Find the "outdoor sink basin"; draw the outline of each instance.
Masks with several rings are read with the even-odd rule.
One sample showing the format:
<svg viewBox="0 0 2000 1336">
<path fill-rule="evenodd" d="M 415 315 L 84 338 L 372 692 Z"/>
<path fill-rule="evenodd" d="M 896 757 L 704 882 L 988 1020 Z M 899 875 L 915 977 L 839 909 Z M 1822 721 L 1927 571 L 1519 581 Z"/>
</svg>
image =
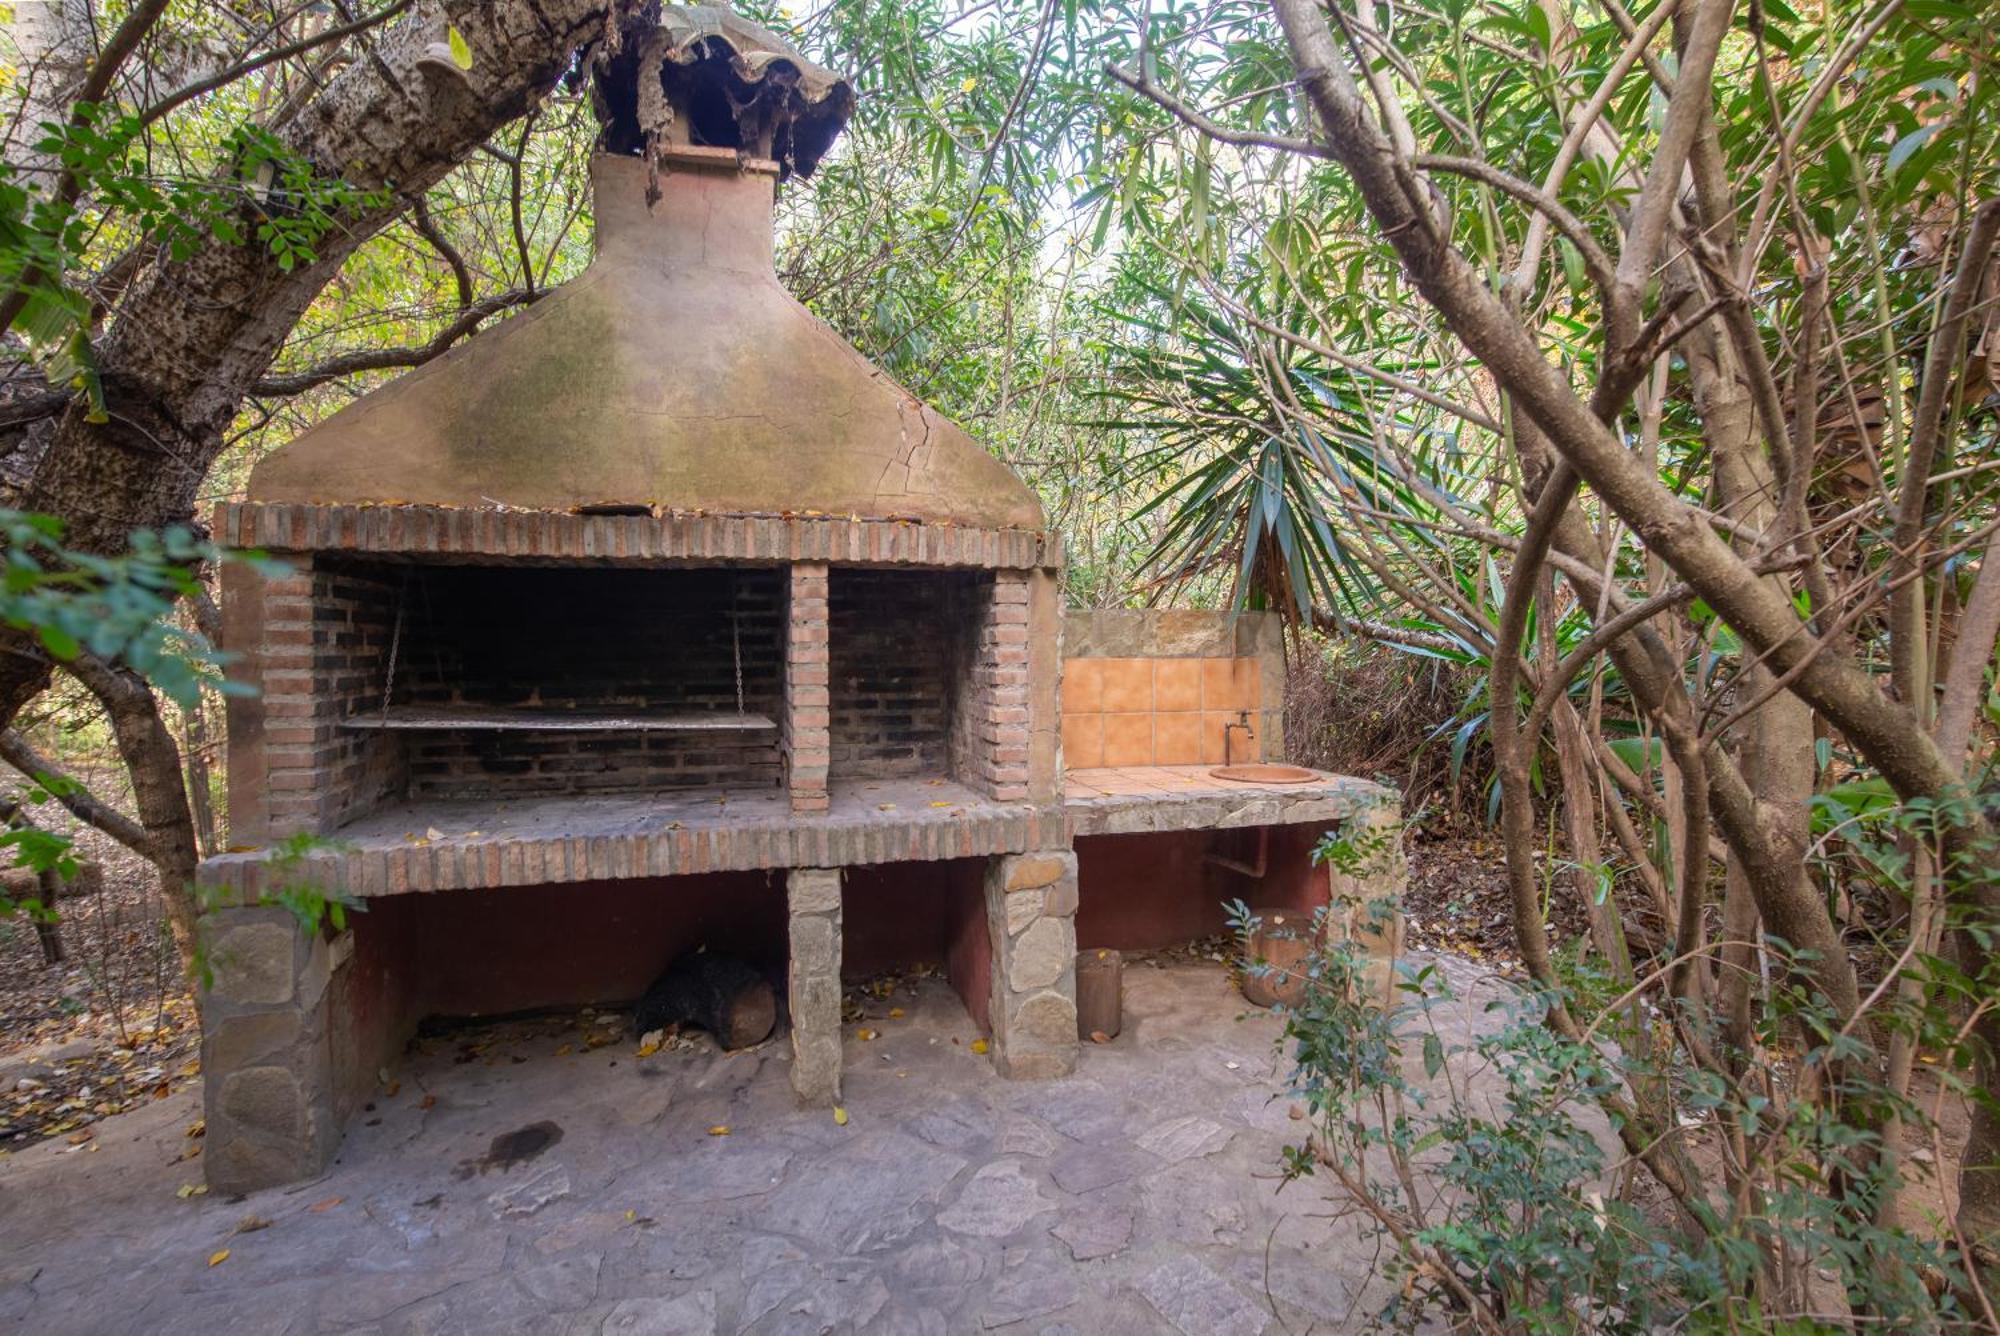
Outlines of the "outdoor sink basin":
<svg viewBox="0 0 2000 1336">
<path fill-rule="evenodd" d="M 1217 767 L 1208 772 L 1215 778 L 1234 782 L 1257 784 L 1288 784 L 1306 782 L 1319 778 L 1316 772 L 1301 767 L 1279 764 L 1256 763 Z"/>
</svg>

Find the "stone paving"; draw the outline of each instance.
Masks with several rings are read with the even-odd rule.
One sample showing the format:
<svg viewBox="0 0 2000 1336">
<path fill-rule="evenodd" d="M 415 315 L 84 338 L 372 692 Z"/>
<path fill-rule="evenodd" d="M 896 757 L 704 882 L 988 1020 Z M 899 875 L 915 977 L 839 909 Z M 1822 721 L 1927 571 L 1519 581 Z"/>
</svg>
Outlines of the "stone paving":
<svg viewBox="0 0 2000 1336">
<path fill-rule="evenodd" d="M 333 1170 L 317 1181 L 236 1200 L 177 1195 L 201 1176 L 184 1154 L 199 1109 L 191 1091 L 100 1124 L 93 1150 L 52 1142 L 0 1161 L 0 1328 L 38 1333 L 424 1333 L 972 1333 L 1233 1335 L 1360 1329 L 1381 1301 L 1377 1245 L 1338 1219 L 1318 1183 L 1279 1184 L 1280 1148 L 1305 1128 L 1289 1116 L 1273 1016 L 1246 1007 L 1219 965 L 1136 963 L 1126 970 L 1126 1028 L 1110 1045 L 1087 1045 L 1076 1076 L 1044 1083 L 1002 1081 L 970 1046 L 975 1034 L 958 1000 L 938 981 L 870 1008 L 871 1041 L 845 1026 L 847 1123 L 795 1104 L 784 1037 L 730 1056 L 704 1046 L 638 1058 L 629 1040 L 592 1049 L 543 1027 L 501 1027 L 426 1041 L 350 1132 Z M 1468 1034 L 1495 988 L 1450 961 L 1465 998 L 1438 1021 L 1448 1040 Z"/>
</svg>

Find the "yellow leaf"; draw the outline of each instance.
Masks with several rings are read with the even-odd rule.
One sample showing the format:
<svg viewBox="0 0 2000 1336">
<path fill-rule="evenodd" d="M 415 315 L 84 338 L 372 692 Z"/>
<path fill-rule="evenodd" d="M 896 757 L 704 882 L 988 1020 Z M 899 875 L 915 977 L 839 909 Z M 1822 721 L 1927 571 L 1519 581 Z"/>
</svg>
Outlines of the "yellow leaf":
<svg viewBox="0 0 2000 1336">
<path fill-rule="evenodd" d="M 713 1137 L 725 1137 L 729 1135 L 731 1130 L 727 1124 L 718 1124 L 712 1126 L 707 1129 L 707 1134 Z"/>
<path fill-rule="evenodd" d="M 899 1019 L 904 1017 L 906 1013 L 902 1008 L 891 1008 L 888 1013 L 888 1016 L 893 1019 Z"/>
<path fill-rule="evenodd" d="M 961 84 L 961 91 L 964 93 L 970 93 L 975 90 L 979 82 L 976 77 L 967 77 Z"/>
<path fill-rule="evenodd" d="M 649 1041 L 640 1045 L 637 1051 L 637 1056 L 643 1058 L 652 1056 L 659 1052 L 660 1044 L 656 1041 Z"/>
<path fill-rule="evenodd" d="M 877 1037 L 878 1032 L 872 1029 L 864 1028 L 858 1031 L 857 1037 L 863 1042 L 870 1041 Z"/>
<path fill-rule="evenodd" d="M 629 1209 L 624 1212 L 624 1217 L 627 1223 L 633 1223 L 636 1219 L 636 1210 Z"/>
<path fill-rule="evenodd" d="M 228 1259 L 232 1253 L 230 1249 L 225 1248 L 217 1251 L 208 1258 L 207 1265 L 211 1267 L 217 1266 Z"/>
<path fill-rule="evenodd" d="M 973 1040 L 970 1046 L 971 1051 L 976 1054 L 984 1054 L 988 1051 L 989 1047 L 988 1043 L 984 1038 Z"/>
<path fill-rule="evenodd" d="M 453 60 L 462 70 L 471 70 L 473 66 L 473 55 L 467 40 L 459 29 L 455 25 L 448 26 L 447 37 L 448 43 Z"/>
<path fill-rule="evenodd" d="M 836 1105 L 833 1109 L 833 1118 L 836 1125 L 845 1126 L 849 1123 L 849 1117 L 844 1107 Z"/>
</svg>

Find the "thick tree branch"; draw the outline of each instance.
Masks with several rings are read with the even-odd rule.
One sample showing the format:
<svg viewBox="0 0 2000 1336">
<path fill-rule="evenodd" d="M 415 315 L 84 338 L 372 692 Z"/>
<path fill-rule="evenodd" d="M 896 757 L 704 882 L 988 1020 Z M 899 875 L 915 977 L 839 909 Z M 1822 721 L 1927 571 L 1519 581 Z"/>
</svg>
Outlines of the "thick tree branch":
<svg viewBox="0 0 2000 1336">
<path fill-rule="evenodd" d="M 53 798 L 77 819 L 109 836 L 125 847 L 149 859 L 154 856 L 156 845 L 143 826 L 96 798 L 82 785 L 36 749 L 15 729 L 0 730 L 0 758 L 16 770 L 44 785 Z"/>
<path fill-rule="evenodd" d="M 1924 529 L 1929 483 L 1950 410 L 1950 390 L 1957 381 L 1971 311 L 1978 298 L 2000 230 L 2000 196 L 1986 201 L 1975 211 L 1946 301 L 1926 354 L 1909 441 L 1898 486 L 1897 507 L 1892 539 L 1892 578 L 1903 578 L 1890 603 L 1892 676 L 1901 699 L 1921 720 L 1930 717 L 1932 681 L 1925 662 L 1924 581 L 1914 577 L 1924 564 Z"/>
<path fill-rule="evenodd" d="M 251 393 L 258 397 L 278 397 L 297 394 L 342 377 L 369 371 L 404 369 L 421 365 L 441 355 L 462 338 L 473 333 L 484 320 L 501 311 L 536 301 L 543 293 L 514 289 L 472 303 L 427 343 L 416 347 L 358 351 L 333 358 L 307 370 L 265 376 L 252 387 Z"/>
</svg>

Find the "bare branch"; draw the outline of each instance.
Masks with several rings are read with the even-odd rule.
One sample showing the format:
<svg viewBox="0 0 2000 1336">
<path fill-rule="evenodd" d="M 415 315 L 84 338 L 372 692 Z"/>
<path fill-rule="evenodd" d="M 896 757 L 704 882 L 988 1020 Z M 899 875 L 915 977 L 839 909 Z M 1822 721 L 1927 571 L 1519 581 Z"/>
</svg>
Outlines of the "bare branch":
<svg viewBox="0 0 2000 1336">
<path fill-rule="evenodd" d="M 1949 392 L 1957 377 L 1970 316 L 2000 232 L 2000 197 L 1987 200 L 1976 210 L 1944 308 L 1929 343 L 1899 489 L 1893 539 L 1892 571 L 1901 576 L 1921 569 L 1924 525 L 1929 481 L 1947 418 Z M 1931 710 L 1930 674 L 1924 671 L 1924 583 L 1912 578 L 1898 590 L 1891 602 L 1891 675 L 1900 696 L 1923 720 Z"/>
<path fill-rule="evenodd" d="M 154 842 L 141 825 L 98 799 L 51 760 L 37 751 L 17 729 L 9 728 L 0 732 L 0 760 L 44 786 L 57 802 L 83 823 L 106 834 L 122 845 L 147 858 L 153 857 Z"/>
<path fill-rule="evenodd" d="M 418 347 L 360 351 L 336 357 L 308 370 L 266 376 L 255 384 L 250 392 L 257 397 L 277 397 L 297 394 L 342 377 L 368 371 L 402 369 L 419 366 L 443 354 L 461 338 L 474 332 L 481 322 L 500 311 L 537 301 L 544 293 L 513 289 L 473 303 L 429 342 Z"/>
</svg>

